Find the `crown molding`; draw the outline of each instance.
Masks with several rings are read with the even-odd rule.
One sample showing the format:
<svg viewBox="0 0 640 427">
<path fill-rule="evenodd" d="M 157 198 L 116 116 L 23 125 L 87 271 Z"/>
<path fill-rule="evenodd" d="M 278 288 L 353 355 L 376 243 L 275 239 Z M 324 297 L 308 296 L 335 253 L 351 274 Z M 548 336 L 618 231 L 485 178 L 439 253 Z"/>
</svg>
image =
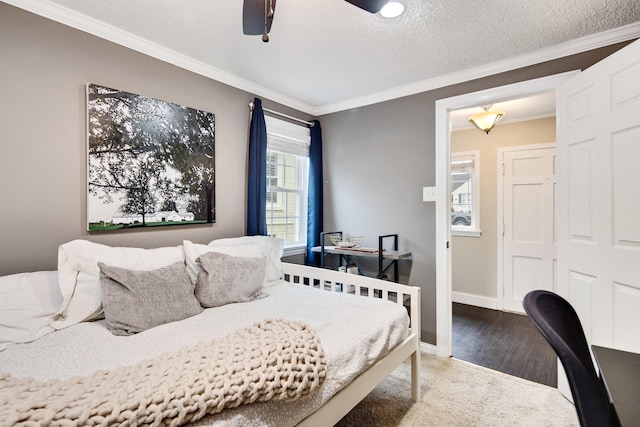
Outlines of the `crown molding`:
<svg viewBox="0 0 640 427">
<path fill-rule="evenodd" d="M 562 43 L 525 54 L 473 68 L 436 77 L 397 87 L 360 98 L 356 98 L 337 103 L 325 105 L 317 108 L 318 115 L 322 115 L 378 103 L 440 88 L 517 69 L 599 48 L 609 45 L 634 39 L 640 38 L 640 21 L 625 26 Z"/>
<path fill-rule="evenodd" d="M 548 61 L 640 37 L 640 22 L 635 23 L 545 48 L 525 54 L 481 66 L 455 72 L 382 91 L 362 97 L 324 105 L 313 105 L 296 98 L 284 94 L 169 49 L 128 32 L 47 0 L 0 0 L 3 2 L 131 49 L 171 64 L 255 95 L 260 96 L 316 117 L 332 113 L 365 106 L 436 89 Z"/>
<path fill-rule="evenodd" d="M 81 31 L 85 32 L 176 66 L 258 96 L 263 97 L 311 115 L 315 115 L 317 108 L 296 98 L 291 97 L 261 85 L 200 61 L 128 32 L 47 0 L 0 0 L 3 2 Z"/>
</svg>

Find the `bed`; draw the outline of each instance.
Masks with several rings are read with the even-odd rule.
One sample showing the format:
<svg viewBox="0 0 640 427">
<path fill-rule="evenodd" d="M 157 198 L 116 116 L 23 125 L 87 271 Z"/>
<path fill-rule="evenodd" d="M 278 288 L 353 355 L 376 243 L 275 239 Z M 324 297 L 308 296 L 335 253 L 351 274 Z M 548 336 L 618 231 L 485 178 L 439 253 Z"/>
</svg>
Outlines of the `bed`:
<svg viewBox="0 0 640 427">
<path fill-rule="evenodd" d="M 420 288 L 329 270 L 279 262 L 280 250 L 266 250 L 262 250 L 273 262 L 278 278 L 262 288 L 265 297 L 205 309 L 190 317 L 156 326 L 132 335 L 118 336 L 108 329 L 105 319 L 74 321 L 72 325 L 58 323 L 75 317 L 71 307 L 74 297 L 83 296 L 81 308 L 91 311 L 91 295 L 81 288 L 78 270 L 71 300 L 66 301 L 67 318 L 54 317 L 52 331 L 39 332 L 32 342 L 10 345 L 0 352 L 0 371 L 4 372 L 4 378 L 42 383 L 61 381 L 92 376 L 97 372 L 111 372 L 139 365 L 167 354 L 222 339 L 237 331 L 270 319 L 301 323 L 316 335 L 322 347 L 327 374 L 313 392 L 293 401 L 269 400 L 230 407 L 214 414 L 189 419 L 189 425 L 226 426 L 320 426 L 333 425 L 340 419 L 401 363 L 410 358 L 412 367 L 412 384 L 407 386 L 414 400 L 419 400 Z M 187 243 L 181 248 L 186 266 L 199 254 L 189 253 L 189 249 L 209 250 Z M 59 256 L 59 269 L 55 276 L 64 278 L 66 260 Z M 10 399 L 0 383 L 0 408 Z M 161 425 L 175 421 L 175 417 L 148 423 Z M 251 253 L 250 246 L 245 246 L 235 255 Z M 88 249 L 84 246 L 75 252 L 86 255 Z M 92 264 L 84 262 L 66 263 L 75 266 Z M 156 252 L 151 258 L 162 264 Z M 81 243 L 91 245 L 90 253 L 96 249 L 95 244 Z M 220 246 L 228 246 L 228 242 L 218 242 Z M 124 258 L 132 260 L 128 252 Z M 133 263 L 141 267 L 139 259 Z"/>
</svg>

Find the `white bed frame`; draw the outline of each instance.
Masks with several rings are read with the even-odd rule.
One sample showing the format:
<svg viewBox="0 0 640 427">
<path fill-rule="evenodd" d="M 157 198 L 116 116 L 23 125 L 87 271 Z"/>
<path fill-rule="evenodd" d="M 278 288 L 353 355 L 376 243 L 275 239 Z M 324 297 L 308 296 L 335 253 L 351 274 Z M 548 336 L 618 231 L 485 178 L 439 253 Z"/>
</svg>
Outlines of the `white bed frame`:
<svg viewBox="0 0 640 427">
<path fill-rule="evenodd" d="M 414 402 L 420 400 L 420 288 L 353 274 L 295 264 L 283 263 L 284 279 L 288 282 L 312 287 L 327 291 L 341 292 L 363 297 L 388 299 L 397 304 L 409 307 L 410 322 L 409 335 L 388 354 L 379 360 L 335 395 L 320 408 L 297 425 L 305 427 L 334 425 L 376 387 L 379 383 L 408 358 L 411 358 L 411 395 Z"/>
</svg>

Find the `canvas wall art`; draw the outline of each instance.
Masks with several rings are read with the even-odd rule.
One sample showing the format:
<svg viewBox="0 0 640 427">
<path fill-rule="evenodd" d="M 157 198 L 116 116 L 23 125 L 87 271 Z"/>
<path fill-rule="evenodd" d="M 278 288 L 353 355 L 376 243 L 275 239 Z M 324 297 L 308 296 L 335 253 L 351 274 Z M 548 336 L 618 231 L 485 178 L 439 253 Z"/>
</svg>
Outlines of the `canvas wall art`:
<svg viewBox="0 0 640 427">
<path fill-rule="evenodd" d="M 88 159 L 87 212 L 88 231 L 106 231 L 132 228 L 142 229 L 171 225 L 206 224 L 215 222 L 215 116 L 211 113 L 95 84 L 87 84 Z"/>
</svg>

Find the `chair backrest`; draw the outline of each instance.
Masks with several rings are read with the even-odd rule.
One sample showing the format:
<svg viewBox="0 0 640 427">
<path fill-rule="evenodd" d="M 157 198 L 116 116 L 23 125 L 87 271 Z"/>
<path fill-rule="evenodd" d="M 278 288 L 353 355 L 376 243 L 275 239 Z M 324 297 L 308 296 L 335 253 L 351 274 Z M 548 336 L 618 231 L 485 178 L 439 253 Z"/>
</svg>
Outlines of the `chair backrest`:
<svg viewBox="0 0 640 427">
<path fill-rule="evenodd" d="M 586 338 L 580 321 L 574 309 L 565 299 L 554 293 L 542 290 L 536 290 L 528 293 L 523 300 L 523 306 L 530 319 L 554 349 L 566 372 L 581 426 L 596 426 L 600 427 L 619 426 L 615 412 L 608 398 L 607 392 L 594 367 Z"/>
</svg>

